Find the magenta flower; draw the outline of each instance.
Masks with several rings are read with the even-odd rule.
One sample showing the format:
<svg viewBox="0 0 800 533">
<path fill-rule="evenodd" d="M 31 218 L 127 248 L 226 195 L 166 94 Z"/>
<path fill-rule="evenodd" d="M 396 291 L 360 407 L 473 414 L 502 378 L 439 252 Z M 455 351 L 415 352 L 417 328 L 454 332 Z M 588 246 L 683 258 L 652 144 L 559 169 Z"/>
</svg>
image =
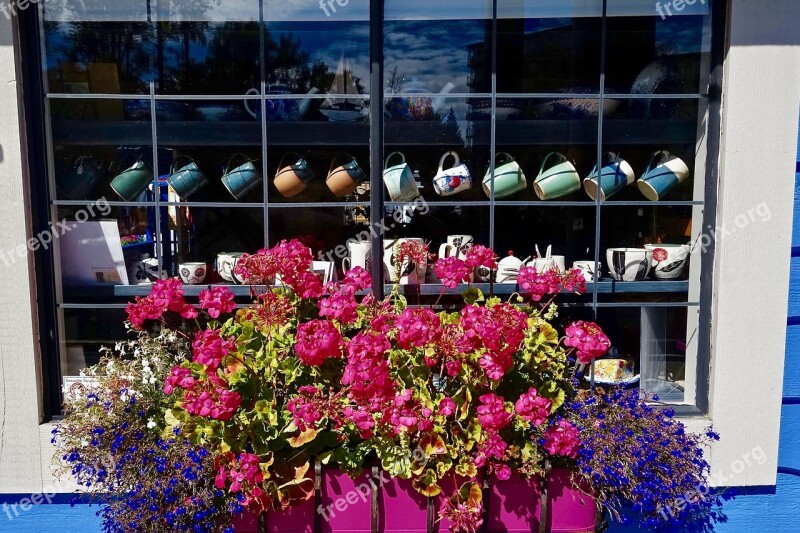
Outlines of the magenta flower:
<svg viewBox="0 0 800 533">
<path fill-rule="evenodd" d="M 489 248 L 482 245 L 473 245 L 466 253 L 466 258 L 465 262 L 468 267 L 473 268 L 484 267 L 490 269 L 497 269 L 497 255 Z"/>
<path fill-rule="evenodd" d="M 576 349 L 576 355 L 579 362 L 583 364 L 589 364 L 592 360 L 605 354 L 610 346 L 610 341 L 598 325 L 592 322 L 577 321 L 568 326 L 565 331 L 566 335 L 564 342 L 565 345 Z"/>
<path fill-rule="evenodd" d="M 395 395 L 395 384 L 389 373 L 389 362 L 386 355 L 391 346 L 385 334 L 372 331 L 361 331 L 347 344 L 347 361 L 342 378 L 342 384 L 349 387 L 349 397 L 359 405 L 368 406 L 374 409 L 378 409 Z"/>
<path fill-rule="evenodd" d="M 345 273 L 344 285 L 352 287 L 357 291 L 367 289 L 372 286 L 372 279 L 370 273 L 362 267 L 354 267 Z"/>
<path fill-rule="evenodd" d="M 515 410 L 518 415 L 525 420 L 530 422 L 537 426 L 545 422 L 550 414 L 552 402 L 548 399 L 538 395 L 538 391 L 534 388 L 530 388 L 527 392 L 520 396 L 515 405 Z"/>
<path fill-rule="evenodd" d="M 512 418 L 512 414 L 506 411 L 503 398 L 493 393 L 488 393 L 483 395 L 479 398 L 481 405 L 477 407 L 478 419 L 484 429 L 491 431 L 498 431 L 508 425 Z"/>
<path fill-rule="evenodd" d="M 438 316 L 432 310 L 425 308 L 405 308 L 396 321 L 396 325 L 398 329 L 397 336 L 397 341 L 399 346 L 404 349 L 409 349 L 412 347 L 421 347 L 436 340 L 440 334 L 441 322 Z"/>
<path fill-rule="evenodd" d="M 208 313 L 212 318 L 217 319 L 222 314 L 231 313 L 235 308 L 234 295 L 228 288 L 220 286 L 215 286 L 201 291 L 199 295 L 199 304 L 202 309 L 206 309 Z"/>
<path fill-rule="evenodd" d="M 545 294 L 554 294 L 558 293 L 560 289 L 561 275 L 555 270 L 550 270 L 540 274 L 534 267 L 523 267 L 519 270 L 518 281 L 520 291 L 524 294 L 530 294 L 533 301 L 540 301 Z"/>
<path fill-rule="evenodd" d="M 222 359 L 230 353 L 236 350 L 235 340 L 231 339 L 226 339 L 222 337 L 219 330 L 208 329 L 195 334 L 195 339 L 192 345 L 193 351 L 193 361 L 197 363 L 205 365 L 209 370 L 214 371 L 220 366 Z"/>
<path fill-rule="evenodd" d="M 180 388 L 187 389 L 192 387 L 195 383 L 195 379 L 189 369 L 180 367 L 175 367 L 171 370 L 171 374 L 166 378 L 164 386 L 164 394 L 171 395 L 176 388 Z"/>
<path fill-rule="evenodd" d="M 229 420 L 239 408 L 241 400 L 240 396 L 237 392 L 229 390 L 224 380 L 215 375 L 208 375 L 206 381 L 198 381 L 185 392 L 182 404 L 183 408 L 192 415 L 205 417 L 225 421 Z"/>
<path fill-rule="evenodd" d="M 453 414 L 456 410 L 456 405 L 454 401 L 449 397 L 445 397 L 440 401 L 439 408 L 439 413 L 444 416 L 449 416 Z"/>
<path fill-rule="evenodd" d="M 573 458 L 577 457 L 579 447 L 581 442 L 578 430 L 569 421 L 562 419 L 556 425 L 548 427 L 544 435 L 545 440 L 544 447 L 547 452 L 552 455 Z"/>
<path fill-rule="evenodd" d="M 435 265 L 435 270 L 436 274 L 441 280 L 444 285 L 450 288 L 454 288 L 460 283 L 469 283 L 471 280 L 471 275 L 474 269 L 469 267 L 466 262 L 455 256 L 438 259 Z"/>
<path fill-rule="evenodd" d="M 298 325 L 295 341 L 295 353 L 304 364 L 311 366 L 321 366 L 328 357 L 341 357 L 344 341 L 340 333 L 333 323 L 327 320 L 312 320 Z"/>
<path fill-rule="evenodd" d="M 343 324 L 348 324 L 356 321 L 358 317 L 358 303 L 355 298 L 354 291 L 354 287 L 345 285 L 338 290 L 333 291 L 328 298 L 321 298 L 318 303 L 320 317 L 328 317 L 336 320 Z"/>
</svg>

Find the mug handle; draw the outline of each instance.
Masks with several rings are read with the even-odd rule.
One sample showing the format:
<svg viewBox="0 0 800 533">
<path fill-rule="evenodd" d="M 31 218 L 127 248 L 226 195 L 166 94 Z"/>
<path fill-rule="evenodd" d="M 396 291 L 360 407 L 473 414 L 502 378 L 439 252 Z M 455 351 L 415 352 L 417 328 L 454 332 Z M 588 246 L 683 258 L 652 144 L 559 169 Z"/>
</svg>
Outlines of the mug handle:
<svg viewBox="0 0 800 533">
<path fill-rule="evenodd" d="M 351 261 L 349 257 L 346 257 L 342 259 L 342 270 L 345 272 L 351 270 Z"/>
<path fill-rule="evenodd" d="M 557 162 L 553 166 L 557 165 L 566 161 L 568 159 L 560 153 L 556 152 L 549 152 L 545 157 L 541 164 L 537 177 L 534 181 L 538 182 L 542 176 L 546 165 L 551 156 L 557 156 Z M 547 167 L 548 169 L 551 167 Z"/>
<path fill-rule="evenodd" d="M 453 168 L 459 165 L 460 159 L 456 152 L 452 151 L 449 151 L 444 153 L 440 159 L 438 173 L 442 173 L 444 171 L 443 167 L 446 160 L 448 156 L 452 156 L 455 160 L 453 164 L 450 168 Z"/>
<path fill-rule="evenodd" d="M 288 152 L 283 155 L 279 161 L 276 171 L 276 177 L 278 174 L 284 166 L 285 161 L 287 157 L 292 156 L 297 156 L 299 160 L 303 158 L 302 157 L 299 153 L 295 152 Z"/>
<path fill-rule="evenodd" d="M 452 245 L 447 243 L 443 243 L 439 248 L 438 253 L 438 258 L 443 259 L 451 256 L 451 250 L 456 250 Z"/>
<path fill-rule="evenodd" d="M 642 178 L 646 177 L 652 169 L 652 165 L 656 157 L 661 156 L 660 162 L 658 163 L 659 165 L 665 161 L 671 154 L 666 150 L 660 150 L 655 152 L 654 152 L 648 163 L 643 175 L 642 174 Z"/>
<path fill-rule="evenodd" d="M 254 119 L 258 118 L 255 110 L 250 108 L 252 102 L 248 99 L 244 99 L 244 106 L 246 110 Z M 245 96 L 252 95 L 259 95 L 260 91 L 256 88 L 252 88 L 245 92 Z"/>
<path fill-rule="evenodd" d="M 239 158 L 244 162 L 242 164 L 253 161 L 248 157 L 241 153 L 234 153 L 229 159 L 226 166 L 224 171 L 224 175 L 229 174 L 232 170 L 236 168 L 236 166 L 232 166 L 233 162 L 237 160 L 237 156 Z M 236 165 L 239 166 L 241 165 Z"/>
<path fill-rule="evenodd" d="M 340 153 L 333 158 L 329 167 L 328 174 L 327 172 L 327 177 L 331 177 L 330 176 L 335 167 L 337 166 L 336 163 L 340 158 L 344 157 L 348 157 L 352 160 L 356 159 L 352 155 L 345 153 Z"/>
<path fill-rule="evenodd" d="M 388 169 L 390 165 L 389 162 L 393 156 L 398 155 L 400 156 L 401 160 L 399 164 L 402 164 L 406 162 L 404 154 L 398 151 L 396 151 L 389 154 L 386 159 L 384 169 Z"/>
<path fill-rule="evenodd" d="M 178 154 L 173 160 L 173 162 L 170 168 L 170 175 L 174 174 L 181 168 L 186 165 L 181 165 L 178 163 L 182 160 L 187 160 L 187 164 L 194 162 L 193 158 L 187 154 Z"/>
<path fill-rule="evenodd" d="M 500 164 L 501 165 L 507 164 L 512 162 L 515 160 L 514 159 L 511 155 L 506 152 L 501 152 L 496 155 L 495 159 L 496 163 L 498 159 L 501 159 Z"/>
</svg>

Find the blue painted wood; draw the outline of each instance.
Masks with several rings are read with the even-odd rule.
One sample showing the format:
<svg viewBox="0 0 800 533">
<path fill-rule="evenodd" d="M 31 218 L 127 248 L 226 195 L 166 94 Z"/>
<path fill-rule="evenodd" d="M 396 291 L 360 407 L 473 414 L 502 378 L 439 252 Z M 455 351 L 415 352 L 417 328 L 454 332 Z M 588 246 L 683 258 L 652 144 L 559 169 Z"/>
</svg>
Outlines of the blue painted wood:
<svg viewBox="0 0 800 533">
<path fill-rule="evenodd" d="M 800 397 L 800 321 L 799 323 L 790 325 L 787 328 L 786 353 L 783 397 Z"/>
<path fill-rule="evenodd" d="M 778 464 L 782 467 L 791 468 L 800 472 L 800 404 L 782 405 L 781 433 L 779 443 L 779 453 Z"/>
<path fill-rule="evenodd" d="M 101 532 L 100 519 L 95 515 L 99 507 L 83 504 L 72 507 L 68 504 L 46 504 L 31 507 L 26 513 L 16 508 L 17 514 L 12 506 L 0 506 L 0 531 L 19 533 L 97 533 Z"/>
</svg>

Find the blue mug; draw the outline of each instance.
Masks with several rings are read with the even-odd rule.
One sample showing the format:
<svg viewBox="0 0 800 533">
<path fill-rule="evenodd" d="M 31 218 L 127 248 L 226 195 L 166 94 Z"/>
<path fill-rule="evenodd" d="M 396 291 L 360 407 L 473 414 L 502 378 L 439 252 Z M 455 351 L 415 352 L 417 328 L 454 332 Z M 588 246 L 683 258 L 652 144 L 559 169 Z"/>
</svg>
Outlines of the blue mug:
<svg viewBox="0 0 800 533">
<path fill-rule="evenodd" d="M 657 201 L 674 188 L 688 178 L 690 172 L 688 167 L 684 161 L 665 150 L 662 150 L 654 153 L 650 160 L 644 173 L 638 181 L 637 185 L 640 191 L 648 200 Z M 658 164 L 653 168 L 653 163 L 658 158 Z"/>
<path fill-rule="evenodd" d="M 600 170 L 598 179 L 597 166 L 594 167 L 588 177 L 584 178 L 584 189 L 591 198 L 596 201 L 599 193 L 600 201 L 604 201 L 634 182 L 636 177 L 634 172 L 630 165 L 623 159 L 613 152 L 609 152 L 607 155 L 610 162 Z"/>
</svg>

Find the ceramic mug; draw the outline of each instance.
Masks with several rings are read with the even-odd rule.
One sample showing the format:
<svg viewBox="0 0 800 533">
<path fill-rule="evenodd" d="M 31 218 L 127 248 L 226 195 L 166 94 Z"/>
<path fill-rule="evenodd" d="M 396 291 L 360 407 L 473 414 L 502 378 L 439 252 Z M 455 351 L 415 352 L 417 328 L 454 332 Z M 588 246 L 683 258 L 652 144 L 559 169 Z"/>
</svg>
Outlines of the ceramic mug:
<svg viewBox="0 0 800 533">
<path fill-rule="evenodd" d="M 647 276 L 651 267 L 653 256 L 653 251 L 642 248 L 608 248 L 606 257 L 610 275 L 614 279 L 618 281 L 643 281 Z"/>
<path fill-rule="evenodd" d="M 157 258 L 150 258 L 148 254 L 143 254 L 131 263 L 130 267 L 128 270 L 128 278 L 130 284 L 137 284 L 154 282 L 159 279 L 158 267 L 159 267 Z"/>
<path fill-rule="evenodd" d="M 353 268 L 360 267 L 368 271 L 371 269 L 371 251 L 372 249 L 371 242 L 367 241 L 360 241 L 356 242 L 352 241 L 347 242 L 348 257 L 343 258 L 342 263 L 342 270 L 345 272 Z"/>
<path fill-rule="evenodd" d="M 142 193 L 153 180 L 153 174 L 140 158 L 130 167 L 115 177 L 111 182 L 111 188 L 119 197 L 126 201 L 133 202 Z"/>
<path fill-rule="evenodd" d="M 591 282 L 595 280 L 595 262 L 592 260 L 588 260 L 586 261 L 577 261 L 573 262 L 573 269 L 577 269 L 580 270 L 586 282 Z M 597 268 L 597 275 L 596 277 L 598 280 L 602 278 L 601 271 L 602 273 L 602 263 L 598 261 Z"/>
<path fill-rule="evenodd" d="M 659 200 L 672 189 L 688 178 L 690 172 L 688 167 L 684 161 L 665 150 L 661 150 L 653 154 L 644 173 L 638 181 L 637 185 L 640 191 L 648 200 L 655 201 Z M 655 167 L 651 166 L 658 157 L 658 162 Z"/>
<path fill-rule="evenodd" d="M 62 194 L 71 200 L 78 200 L 89 199 L 99 183 L 105 176 L 105 170 L 88 156 L 81 156 L 75 161 L 69 174 L 58 180 L 58 187 Z"/>
<path fill-rule="evenodd" d="M 440 159 L 438 171 L 433 180 L 433 185 L 435 192 L 441 196 L 449 196 L 472 188 L 472 178 L 469 170 L 465 164 L 461 164 L 459 156 L 453 151 L 448 151 Z M 446 159 L 451 156 L 454 158 L 453 166 L 446 170 L 443 168 Z"/>
<path fill-rule="evenodd" d="M 406 162 L 404 154 L 400 152 L 393 152 L 387 156 L 383 173 L 383 179 L 388 191 L 391 200 L 399 202 L 411 201 L 420 196 L 419 192 L 413 172 L 410 167 Z M 400 162 L 394 165 L 390 165 L 390 162 L 394 156 L 399 156 Z"/>
<path fill-rule="evenodd" d="M 179 264 L 179 274 L 182 281 L 187 284 L 194 285 L 201 284 L 204 280 L 207 273 L 207 264 L 200 262 L 188 262 Z"/>
<path fill-rule="evenodd" d="M 177 156 L 174 161 L 170 171 L 170 175 L 167 179 L 170 186 L 181 199 L 186 199 L 203 187 L 209 182 L 208 178 L 202 173 L 192 158 L 188 156 Z M 189 161 L 184 165 L 179 167 L 179 162 L 183 159 Z"/>
<path fill-rule="evenodd" d="M 233 154 L 227 164 L 222 179 L 222 183 L 228 191 L 236 200 L 240 200 L 256 187 L 262 182 L 262 178 L 261 174 L 250 159 L 246 156 L 242 154 Z M 234 168 L 234 162 L 238 160 L 242 160 L 245 162 Z"/>
<path fill-rule="evenodd" d="M 546 156 L 541 165 L 537 176 L 534 182 L 534 190 L 540 200 L 549 200 L 559 198 L 580 190 L 581 186 L 581 179 L 573 163 L 569 161 L 562 154 L 555 152 L 551 152 Z M 554 164 L 545 170 L 548 162 L 555 155 L 555 160 Z"/>
<path fill-rule="evenodd" d="M 474 238 L 470 235 L 452 235 L 447 237 L 447 241 L 439 247 L 438 256 L 440 258 L 446 258 L 451 256 L 455 256 L 462 260 L 466 258 L 466 253 L 474 243 Z"/>
<path fill-rule="evenodd" d="M 596 202 L 599 188 L 600 201 L 604 201 L 620 191 L 635 181 L 635 173 L 629 164 L 623 159 L 613 152 L 609 152 L 610 163 L 600 170 L 599 187 L 598 186 L 597 167 L 595 166 L 588 177 L 584 179 L 583 185 L 587 193 Z"/>
<path fill-rule="evenodd" d="M 516 283 L 518 278 L 520 268 L 522 268 L 526 262 L 518 258 L 510 251 L 508 256 L 502 259 L 498 263 L 498 268 L 496 278 L 496 283 Z"/>
<path fill-rule="evenodd" d="M 279 162 L 273 182 L 279 193 L 284 197 L 288 198 L 293 197 L 303 192 L 306 188 L 308 183 L 314 179 L 314 174 L 306 160 L 296 153 L 291 152 L 284 155 Z M 284 166 L 285 159 L 290 156 L 297 156 L 297 162 Z"/>
<path fill-rule="evenodd" d="M 383 240 L 384 276 L 393 283 L 399 283 L 402 285 L 414 285 L 422 283 L 425 279 L 427 271 L 427 260 L 421 264 L 413 264 L 405 260 L 400 268 L 400 275 L 398 280 L 396 268 L 398 264 L 396 254 L 397 245 L 406 242 L 413 242 L 424 243 L 424 240 L 420 238 L 401 238 L 399 239 L 389 239 Z"/>
<path fill-rule="evenodd" d="M 365 181 L 367 178 L 364 172 L 358 164 L 355 158 L 346 154 L 341 154 L 332 160 L 326 180 L 326 184 L 333 194 L 337 197 L 344 197 L 353 193 L 361 182 Z M 343 157 L 348 157 L 351 159 L 346 163 L 336 167 L 336 161 Z"/>
<path fill-rule="evenodd" d="M 652 269 L 657 279 L 675 279 L 680 278 L 684 271 L 691 249 L 689 245 L 685 244 L 648 244 L 644 247 L 652 252 Z"/>
<path fill-rule="evenodd" d="M 555 269 L 559 272 L 565 272 L 565 256 L 561 255 L 553 255 L 546 257 L 533 259 L 533 265 L 539 274 Z"/>
<path fill-rule="evenodd" d="M 216 262 L 216 269 L 220 276 L 229 283 L 242 284 L 244 280 L 234 274 L 234 270 L 238 261 L 245 253 L 240 252 L 222 252 L 218 254 Z"/>
<path fill-rule="evenodd" d="M 504 152 L 500 152 L 496 157 L 499 161 L 500 165 L 495 167 L 493 176 L 490 167 L 487 171 L 482 183 L 482 187 L 485 193 L 488 197 L 492 197 L 492 181 L 494 184 L 494 198 L 498 199 L 510 196 L 519 192 L 527 188 L 527 180 L 522 170 L 519 165 L 512 156 Z"/>
</svg>

